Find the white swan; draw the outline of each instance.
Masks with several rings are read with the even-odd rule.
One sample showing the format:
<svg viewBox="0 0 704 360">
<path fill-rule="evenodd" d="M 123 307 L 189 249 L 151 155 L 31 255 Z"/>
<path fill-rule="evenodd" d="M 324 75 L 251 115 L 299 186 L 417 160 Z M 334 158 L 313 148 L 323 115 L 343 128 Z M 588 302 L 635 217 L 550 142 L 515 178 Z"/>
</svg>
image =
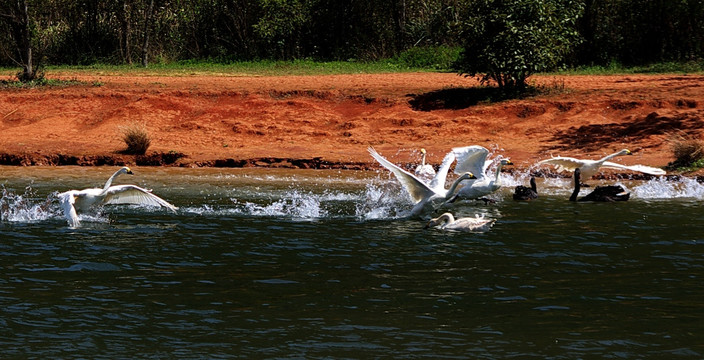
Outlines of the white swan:
<svg viewBox="0 0 704 360">
<path fill-rule="evenodd" d="M 432 219 L 426 224 L 425 228 L 428 228 L 438 226 L 438 228 L 442 230 L 457 231 L 480 232 L 488 231 L 494 224 L 496 220 L 494 219 L 487 219 L 480 217 L 473 218 L 469 217 L 455 219 L 453 215 L 448 212 L 436 218 Z"/>
<path fill-rule="evenodd" d="M 426 150 L 423 148 L 421 148 L 420 151 L 422 155 L 421 164 L 417 166 L 414 172 L 415 176 L 424 181 L 429 182 L 435 177 L 436 173 L 432 165 L 426 163 Z"/>
<path fill-rule="evenodd" d="M 598 160 L 592 160 L 578 159 L 570 157 L 554 157 L 538 162 L 538 164 L 547 164 L 554 165 L 558 171 L 573 171 L 577 168 L 581 168 L 582 179 L 589 179 L 598 172 L 600 167 L 612 168 L 639 172 L 651 175 L 666 175 L 665 171 L 661 169 L 642 165 L 634 165 L 628 166 L 608 161 L 614 157 L 632 154 L 627 148 L 617 152 L 604 157 Z"/>
<path fill-rule="evenodd" d="M 500 173 L 504 165 L 513 165 L 509 159 L 500 159 L 500 161 L 493 178 L 489 176 L 486 172 L 492 161 L 486 159 L 489 153 L 488 149 L 477 145 L 467 147 L 453 148 L 452 153 L 454 153 L 457 159 L 457 164 L 455 168 L 455 173 L 465 172 L 478 173 L 477 180 L 471 182 L 460 188 L 456 195 L 452 196 L 446 203 L 450 203 L 460 199 L 467 199 L 472 200 L 474 199 L 489 200 L 481 198 L 498 190 L 502 185 L 500 177 Z"/>
<path fill-rule="evenodd" d="M 111 204 L 131 204 L 157 206 L 163 206 L 175 212 L 177 208 L 166 201 L 151 193 L 151 191 L 134 185 L 119 185 L 111 186 L 114 179 L 121 174 L 133 174 L 129 167 L 122 167 L 113 174 L 107 181 L 103 188 L 91 188 L 80 190 L 71 190 L 57 194 L 65 216 L 71 227 L 77 227 L 80 223 L 77 212 L 84 212 L 95 206 Z"/>
<path fill-rule="evenodd" d="M 448 196 L 453 194 L 460 182 L 467 179 L 473 179 L 476 177 L 472 173 L 468 172 L 464 173 L 452 183 L 449 189 L 445 189 L 445 182 L 450 166 L 455 159 L 455 155 L 451 152 L 446 155 L 436 175 L 428 185 L 409 172 L 392 163 L 379 154 L 373 147 L 369 147 L 368 151 L 373 158 L 394 174 L 397 179 L 403 186 L 409 194 L 415 204 L 411 211 L 411 216 L 416 217 L 425 214 L 434 210 L 433 203 L 438 200 L 447 200 Z"/>
</svg>

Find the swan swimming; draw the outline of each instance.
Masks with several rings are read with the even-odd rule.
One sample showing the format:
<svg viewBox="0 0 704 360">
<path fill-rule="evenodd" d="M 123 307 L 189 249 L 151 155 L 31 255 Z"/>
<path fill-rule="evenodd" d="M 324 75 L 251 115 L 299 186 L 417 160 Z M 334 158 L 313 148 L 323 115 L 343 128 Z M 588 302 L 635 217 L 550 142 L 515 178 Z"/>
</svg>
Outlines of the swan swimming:
<svg viewBox="0 0 704 360">
<path fill-rule="evenodd" d="M 414 172 L 415 176 L 424 181 L 429 182 L 435 177 L 436 173 L 432 165 L 426 163 L 426 150 L 423 148 L 421 148 L 420 151 L 422 155 L 421 164 L 417 166 Z"/>
<path fill-rule="evenodd" d="M 455 231 L 482 232 L 487 231 L 493 226 L 496 220 L 494 219 L 485 219 L 481 217 L 477 217 L 473 218 L 469 217 L 455 219 L 451 213 L 447 212 L 436 218 L 432 219 L 426 224 L 425 228 L 437 227 L 442 230 Z"/>
<path fill-rule="evenodd" d="M 558 171 L 573 171 L 577 168 L 581 169 L 583 179 L 589 179 L 598 172 L 601 167 L 639 172 L 651 175 L 664 175 L 667 173 L 663 170 L 658 168 L 642 165 L 633 165 L 629 166 L 615 163 L 608 160 L 618 156 L 629 155 L 633 154 L 627 149 L 622 150 L 606 156 L 598 160 L 592 160 L 578 159 L 570 157 L 563 157 L 559 156 L 537 162 L 540 164 L 547 164 L 554 165 Z"/>
<path fill-rule="evenodd" d="M 592 192 L 581 198 L 577 199 L 580 189 L 580 168 L 574 169 L 574 189 L 569 199 L 571 201 L 578 201 L 582 202 L 587 201 L 604 202 L 627 201 L 630 197 L 630 193 L 626 192 L 624 188 L 619 185 L 597 186 Z"/>
<path fill-rule="evenodd" d="M 455 168 L 456 173 L 470 172 L 477 175 L 477 180 L 473 181 L 459 189 L 457 193 L 449 199 L 446 203 L 451 203 L 459 199 L 466 199 L 471 200 L 478 199 L 487 202 L 490 200 L 483 197 L 497 191 L 502 185 L 500 175 L 503 166 L 513 164 L 509 159 L 501 158 L 494 177 L 490 177 L 486 172 L 493 161 L 487 160 L 490 151 L 482 146 L 474 145 L 460 148 L 453 148 L 452 153 L 457 157 L 457 164 Z"/>
<path fill-rule="evenodd" d="M 534 177 L 530 177 L 530 187 L 528 187 L 521 185 L 516 186 L 514 192 L 513 199 L 519 201 L 527 201 L 532 200 L 538 198 L 537 185 Z"/>
<path fill-rule="evenodd" d="M 78 227 L 80 222 L 76 212 L 85 212 L 95 206 L 111 204 L 132 204 L 139 205 L 160 206 L 165 207 L 173 211 L 178 210 L 175 206 L 155 195 L 149 190 L 133 185 L 119 185 L 111 186 L 113 180 L 122 174 L 127 174 L 134 175 L 129 167 L 122 167 L 113 174 L 107 181 L 102 189 L 98 188 L 89 188 L 81 190 L 71 190 L 57 194 L 67 221 L 71 227 Z"/>
<path fill-rule="evenodd" d="M 394 164 L 379 154 L 374 148 L 370 146 L 368 151 L 372 157 L 384 167 L 393 173 L 409 194 L 415 204 L 411 211 L 411 217 L 418 217 L 428 213 L 434 210 L 433 202 L 440 200 L 446 200 L 454 192 L 461 181 L 476 178 L 471 172 L 465 172 L 453 182 L 449 189 L 445 189 L 445 182 L 450 166 L 455 159 L 455 154 L 451 152 L 446 155 L 435 177 L 431 180 L 430 184 L 426 184 L 414 175 Z"/>
</svg>

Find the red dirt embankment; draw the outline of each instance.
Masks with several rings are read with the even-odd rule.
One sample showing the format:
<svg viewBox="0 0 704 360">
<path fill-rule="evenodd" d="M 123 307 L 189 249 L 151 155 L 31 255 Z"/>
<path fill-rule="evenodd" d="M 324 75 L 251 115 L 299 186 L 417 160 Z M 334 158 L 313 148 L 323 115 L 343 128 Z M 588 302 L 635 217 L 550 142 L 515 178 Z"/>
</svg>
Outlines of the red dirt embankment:
<svg viewBox="0 0 704 360">
<path fill-rule="evenodd" d="M 531 79 L 538 84 L 565 88 L 560 94 L 488 104 L 472 102 L 479 90 L 474 79 L 446 73 L 365 74 L 317 76 L 236 76 L 218 75 L 168 76 L 164 77 L 58 73 L 49 76 L 83 81 L 84 85 L 28 89 L 0 89 L 0 163 L 22 165 L 56 164 L 115 165 L 123 164 L 201 166 L 259 166 L 364 168 L 374 164 L 366 149 L 370 145 L 397 163 L 414 163 L 418 161 L 417 150 L 422 147 L 428 149 L 428 161 L 437 164 L 451 147 L 479 144 L 509 156 L 519 168 L 526 168 L 539 160 L 555 155 L 598 158 L 623 148 L 632 150 L 635 156 L 618 158 L 621 163 L 664 166 L 673 160 L 668 139 L 671 133 L 680 130 L 699 136 L 704 128 L 704 75 L 536 76 Z M 145 123 L 153 141 L 147 156 L 137 157 L 119 154 L 125 147 L 119 128 L 136 122 Z"/>
</svg>

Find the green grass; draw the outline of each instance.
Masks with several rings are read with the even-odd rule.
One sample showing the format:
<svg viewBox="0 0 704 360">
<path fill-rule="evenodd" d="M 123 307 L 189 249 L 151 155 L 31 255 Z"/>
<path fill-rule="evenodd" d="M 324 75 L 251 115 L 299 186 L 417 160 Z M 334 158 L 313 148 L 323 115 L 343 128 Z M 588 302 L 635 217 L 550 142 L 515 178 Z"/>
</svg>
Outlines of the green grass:
<svg viewBox="0 0 704 360">
<path fill-rule="evenodd" d="M 556 73 L 562 75 L 612 75 L 635 74 L 665 74 L 669 73 L 684 74 L 700 74 L 704 73 L 704 59 L 699 61 L 679 62 L 669 62 L 657 63 L 640 66 L 627 66 L 614 62 L 606 66 L 581 66 L 571 69 L 564 70 Z"/>
<path fill-rule="evenodd" d="M 145 68 L 138 65 L 123 65 L 97 64 L 82 66 L 47 66 L 43 69 L 49 77 L 65 74 L 116 75 L 149 76 L 180 76 L 203 75 L 246 76 L 320 75 L 337 74 L 427 72 L 456 72 L 450 67 L 459 54 L 459 48 L 437 47 L 415 48 L 406 51 L 393 58 L 369 62 L 352 60 L 346 61 L 315 61 L 306 59 L 287 61 L 262 60 L 258 61 L 223 62 L 203 60 L 195 60 L 171 62 L 156 62 Z M 629 67 L 616 63 L 604 66 L 579 67 L 552 73 L 543 73 L 543 75 L 611 75 L 661 73 L 700 74 L 704 73 L 704 60 L 681 63 L 661 63 L 635 67 Z M 0 87 L 67 86 L 73 85 L 70 80 L 59 80 L 43 79 L 27 84 L 18 84 L 14 81 L 17 68 L 0 68 L 0 75 L 12 80 L 0 81 Z"/>
<path fill-rule="evenodd" d="M 34 80 L 27 82 L 21 82 L 15 78 L 4 80 L 0 80 L 0 88 L 25 88 L 48 87 L 64 87 L 80 85 L 85 85 L 86 83 L 73 79 L 66 80 L 58 79 L 52 79 L 44 77 L 39 79 Z"/>
<path fill-rule="evenodd" d="M 61 72 L 114 75 L 138 75 L 147 76 L 151 75 L 168 76 L 211 75 L 250 76 L 310 75 L 377 73 L 417 72 L 422 71 L 437 71 L 437 69 L 409 66 L 396 60 L 389 59 L 375 62 L 342 61 L 324 62 L 305 60 L 283 61 L 272 61 L 268 60 L 225 63 L 202 61 L 183 61 L 168 63 L 159 63 L 151 64 L 146 68 L 135 65 L 120 65 L 98 64 L 86 66 L 48 66 L 44 69 L 48 75 Z M 0 73 L 13 74 L 17 69 L 1 69 Z"/>
</svg>

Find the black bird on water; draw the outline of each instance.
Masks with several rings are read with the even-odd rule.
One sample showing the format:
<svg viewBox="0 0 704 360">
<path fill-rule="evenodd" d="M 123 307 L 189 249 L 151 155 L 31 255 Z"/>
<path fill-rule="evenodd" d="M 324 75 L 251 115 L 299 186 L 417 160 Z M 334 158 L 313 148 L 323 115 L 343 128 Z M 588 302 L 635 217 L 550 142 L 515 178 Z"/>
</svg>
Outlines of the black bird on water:
<svg viewBox="0 0 704 360">
<path fill-rule="evenodd" d="M 580 170 L 578 167 L 574 172 L 574 183 L 575 185 L 574 190 L 569 199 L 571 201 L 584 201 L 605 202 L 626 201 L 630 198 L 630 193 L 627 193 L 623 187 L 619 185 L 597 186 L 592 192 L 581 198 L 577 199 L 578 194 L 580 190 Z"/>
</svg>

